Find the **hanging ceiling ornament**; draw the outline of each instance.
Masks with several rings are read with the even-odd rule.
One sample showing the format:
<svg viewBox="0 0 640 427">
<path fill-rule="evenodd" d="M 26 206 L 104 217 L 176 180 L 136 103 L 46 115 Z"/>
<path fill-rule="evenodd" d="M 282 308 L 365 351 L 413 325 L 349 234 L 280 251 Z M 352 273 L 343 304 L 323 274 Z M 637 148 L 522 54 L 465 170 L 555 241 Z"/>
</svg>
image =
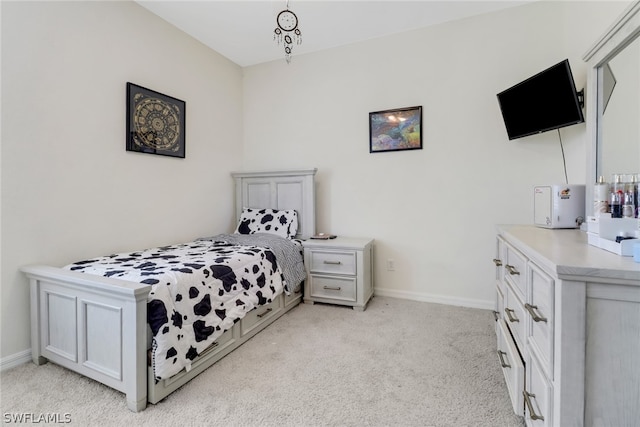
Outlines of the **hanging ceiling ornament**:
<svg viewBox="0 0 640 427">
<path fill-rule="evenodd" d="M 277 16 L 277 26 L 274 31 L 274 40 L 277 40 L 278 45 L 284 41 L 285 58 L 288 64 L 291 60 L 291 52 L 294 41 L 299 46 L 302 42 L 300 29 L 298 27 L 298 19 L 294 12 L 289 10 L 289 1 L 287 0 L 286 5 L 286 9 L 280 12 Z"/>
</svg>

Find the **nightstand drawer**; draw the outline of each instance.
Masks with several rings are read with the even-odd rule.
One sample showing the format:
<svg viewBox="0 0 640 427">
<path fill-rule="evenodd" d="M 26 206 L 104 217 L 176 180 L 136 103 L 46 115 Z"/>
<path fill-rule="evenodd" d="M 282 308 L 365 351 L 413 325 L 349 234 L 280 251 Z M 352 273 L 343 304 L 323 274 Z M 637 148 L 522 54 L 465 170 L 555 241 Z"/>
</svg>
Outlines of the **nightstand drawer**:
<svg viewBox="0 0 640 427">
<path fill-rule="evenodd" d="M 310 250 L 311 258 L 310 271 L 314 272 L 344 274 L 356 274 L 356 251 L 341 251 L 319 250 Z"/>
<path fill-rule="evenodd" d="M 310 278 L 311 284 L 311 297 L 322 298 L 329 298 L 333 300 L 356 301 L 356 278 L 317 275 L 312 274 Z"/>
</svg>

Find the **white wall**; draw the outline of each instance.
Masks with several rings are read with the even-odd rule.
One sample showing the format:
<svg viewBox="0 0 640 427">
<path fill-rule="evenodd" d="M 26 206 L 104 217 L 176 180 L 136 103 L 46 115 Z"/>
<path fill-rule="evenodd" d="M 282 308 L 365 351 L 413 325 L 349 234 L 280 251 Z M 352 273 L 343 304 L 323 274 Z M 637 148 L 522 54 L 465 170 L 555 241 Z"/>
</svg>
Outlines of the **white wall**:
<svg viewBox="0 0 640 427">
<path fill-rule="evenodd" d="M 232 229 L 233 221 L 233 181 L 228 173 L 241 167 L 242 119 L 242 75 L 239 67 L 132 2 L 2 2 L 2 283 L 1 288 L 2 358 L 30 349 L 28 284 L 17 268 L 28 263 L 61 265 L 95 256 L 177 242 Z M 125 151 L 125 100 L 127 80 L 186 101 L 186 159 L 180 159 Z"/>
<path fill-rule="evenodd" d="M 318 167 L 318 231 L 375 238 L 375 293 L 488 308 L 493 306 L 493 259 L 495 244 L 495 223 L 532 223 L 532 187 L 538 184 L 561 183 L 565 180 L 558 134 L 552 132 L 508 142 L 495 94 L 568 57 L 579 90 L 586 85 L 586 67 L 580 58 L 626 6 L 627 2 L 538 2 L 477 17 L 307 55 L 294 56 L 289 66 L 282 60 L 244 68 L 244 166 L 249 169 L 257 167 Z M 423 105 L 423 150 L 369 154 L 368 149 L 368 112 L 417 105 Z M 585 127 L 584 123 L 561 130 L 570 183 L 585 183 Z M 386 260 L 395 260 L 395 271 L 386 271 Z"/>
</svg>

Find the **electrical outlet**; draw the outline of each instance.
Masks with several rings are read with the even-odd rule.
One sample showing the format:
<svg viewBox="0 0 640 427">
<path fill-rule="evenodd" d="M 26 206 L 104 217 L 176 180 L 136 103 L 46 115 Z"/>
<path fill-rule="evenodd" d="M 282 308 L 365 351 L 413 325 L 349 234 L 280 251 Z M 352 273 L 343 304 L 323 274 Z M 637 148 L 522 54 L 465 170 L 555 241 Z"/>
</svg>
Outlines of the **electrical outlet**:
<svg viewBox="0 0 640 427">
<path fill-rule="evenodd" d="M 392 259 L 388 259 L 387 262 L 387 270 L 390 271 L 395 271 L 395 261 Z"/>
</svg>

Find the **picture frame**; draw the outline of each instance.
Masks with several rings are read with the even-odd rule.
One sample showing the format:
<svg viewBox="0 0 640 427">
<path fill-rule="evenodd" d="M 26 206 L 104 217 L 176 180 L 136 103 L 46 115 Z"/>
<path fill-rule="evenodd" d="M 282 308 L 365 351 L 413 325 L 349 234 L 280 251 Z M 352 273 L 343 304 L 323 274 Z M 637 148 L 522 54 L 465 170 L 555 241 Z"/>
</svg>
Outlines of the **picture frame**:
<svg viewBox="0 0 640 427">
<path fill-rule="evenodd" d="M 127 121 L 126 132 L 126 150 L 136 152 L 176 157 L 185 159 L 185 114 L 186 105 L 184 101 L 172 97 L 132 83 L 127 81 L 126 110 Z"/>
<path fill-rule="evenodd" d="M 370 153 L 411 150 L 422 149 L 422 106 L 393 109 L 374 112 L 369 112 L 369 149 Z"/>
</svg>

